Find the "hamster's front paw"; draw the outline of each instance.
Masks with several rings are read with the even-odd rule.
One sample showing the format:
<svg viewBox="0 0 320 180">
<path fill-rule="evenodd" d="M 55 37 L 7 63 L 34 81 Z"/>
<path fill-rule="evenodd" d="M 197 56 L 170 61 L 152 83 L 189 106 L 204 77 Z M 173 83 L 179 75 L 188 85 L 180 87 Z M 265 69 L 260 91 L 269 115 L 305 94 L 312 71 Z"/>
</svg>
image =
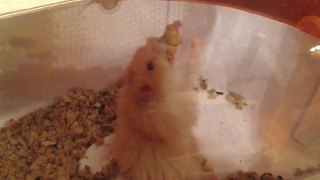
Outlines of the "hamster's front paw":
<svg viewBox="0 0 320 180">
<path fill-rule="evenodd" d="M 189 60 L 188 58 L 188 63 L 191 68 L 194 69 L 194 67 L 198 67 L 200 63 L 200 58 L 201 60 L 200 56 L 202 52 L 203 46 L 203 44 L 200 38 L 196 37 L 195 36 L 192 40 L 191 45 L 191 52 Z"/>
</svg>

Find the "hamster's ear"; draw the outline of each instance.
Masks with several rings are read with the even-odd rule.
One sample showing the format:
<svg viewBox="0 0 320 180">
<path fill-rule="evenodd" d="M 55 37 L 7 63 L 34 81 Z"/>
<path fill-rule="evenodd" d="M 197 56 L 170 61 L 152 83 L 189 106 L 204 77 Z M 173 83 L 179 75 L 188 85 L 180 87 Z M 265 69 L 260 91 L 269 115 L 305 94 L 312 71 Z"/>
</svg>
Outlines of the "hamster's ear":
<svg viewBox="0 0 320 180">
<path fill-rule="evenodd" d="M 127 70 L 120 78 L 117 83 L 117 88 L 123 88 L 130 80 L 133 76 L 133 73 L 131 71 Z"/>
</svg>

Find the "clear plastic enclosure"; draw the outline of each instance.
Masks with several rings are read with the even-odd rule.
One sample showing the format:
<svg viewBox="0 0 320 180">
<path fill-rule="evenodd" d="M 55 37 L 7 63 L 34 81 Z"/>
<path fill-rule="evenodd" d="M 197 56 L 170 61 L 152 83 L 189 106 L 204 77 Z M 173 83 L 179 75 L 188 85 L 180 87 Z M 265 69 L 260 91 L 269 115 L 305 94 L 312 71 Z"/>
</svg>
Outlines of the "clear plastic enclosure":
<svg viewBox="0 0 320 180">
<path fill-rule="evenodd" d="M 219 177 L 240 169 L 262 172 L 269 171 L 292 178 L 295 168 L 304 168 L 308 166 L 319 166 L 320 160 L 320 57 L 310 52 L 310 48 L 320 44 L 320 40 L 305 34 L 298 30 L 285 24 L 270 19 L 227 7 L 196 3 L 157 1 L 129 0 L 121 2 L 117 8 L 110 13 L 102 9 L 99 4 L 80 3 L 0 20 L 0 126 L 9 118 L 17 118 L 37 108 L 50 104 L 55 96 L 60 95 L 75 87 L 95 89 L 109 86 L 117 80 L 128 64 L 134 51 L 145 42 L 147 37 L 161 35 L 167 23 L 181 19 L 184 42 L 179 51 L 182 57 L 193 36 L 198 36 L 204 41 L 205 47 L 202 57 L 202 75 L 208 79 L 209 86 L 224 92 L 234 91 L 244 96 L 249 104 L 242 110 L 237 110 L 222 97 L 213 101 L 207 99 L 204 94 L 199 94 L 200 110 L 199 126 L 194 129 L 202 148 Z"/>
</svg>

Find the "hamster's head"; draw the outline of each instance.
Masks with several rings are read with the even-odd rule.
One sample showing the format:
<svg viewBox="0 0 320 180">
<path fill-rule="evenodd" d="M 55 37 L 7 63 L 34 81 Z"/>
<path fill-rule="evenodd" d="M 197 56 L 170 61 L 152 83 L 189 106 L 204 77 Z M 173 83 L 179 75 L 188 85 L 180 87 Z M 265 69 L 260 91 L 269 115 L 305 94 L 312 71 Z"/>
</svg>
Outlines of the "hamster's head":
<svg viewBox="0 0 320 180">
<path fill-rule="evenodd" d="M 172 76 L 171 74 L 172 68 L 172 62 L 168 61 L 167 54 L 167 47 L 163 44 L 156 38 L 151 38 L 147 40 L 146 45 L 136 51 L 132 61 L 128 68 L 124 77 L 124 87 L 123 87 L 129 98 L 138 104 L 148 104 L 153 102 L 160 101 L 170 89 L 170 84 Z"/>
</svg>

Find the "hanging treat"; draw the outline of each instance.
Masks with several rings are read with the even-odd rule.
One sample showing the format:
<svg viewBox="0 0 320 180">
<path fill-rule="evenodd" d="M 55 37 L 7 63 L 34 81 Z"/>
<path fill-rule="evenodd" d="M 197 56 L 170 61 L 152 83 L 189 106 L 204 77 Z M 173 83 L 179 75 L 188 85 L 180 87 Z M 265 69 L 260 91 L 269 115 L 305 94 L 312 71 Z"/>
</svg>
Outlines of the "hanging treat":
<svg viewBox="0 0 320 180">
<path fill-rule="evenodd" d="M 171 61 L 175 58 L 175 55 L 177 50 L 177 46 L 182 43 L 182 37 L 179 31 L 179 30 L 182 26 L 180 21 L 176 21 L 171 24 L 167 25 L 165 32 L 159 40 L 167 45 L 167 50 L 168 60 Z"/>
</svg>

